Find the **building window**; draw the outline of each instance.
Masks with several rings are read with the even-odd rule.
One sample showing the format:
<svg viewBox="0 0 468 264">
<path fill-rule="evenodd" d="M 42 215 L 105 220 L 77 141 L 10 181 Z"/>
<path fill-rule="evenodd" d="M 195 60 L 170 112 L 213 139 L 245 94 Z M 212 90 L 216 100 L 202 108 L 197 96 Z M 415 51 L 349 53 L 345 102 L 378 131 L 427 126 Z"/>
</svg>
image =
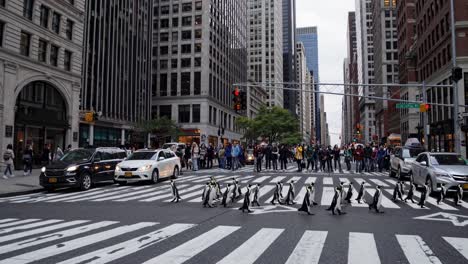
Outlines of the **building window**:
<svg viewBox="0 0 468 264">
<path fill-rule="evenodd" d="M 202 37 L 202 30 L 200 29 L 196 29 L 194 33 L 195 33 L 195 39 L 201 39 Z"/>
<path fill-rule="evenodd" d="M 23 31 L 21 32 L 20 49 L 20 54 L 25 56 L 29 56 L 30 52 L 30 46 L 31 36 L 30 34 Z"/>
<path fill-rule="evenodd" d="M 192 3 L 183 3 L 182 6 L 182 11 L 185 12 L 191 12 L 192 10 Z"/>
<path fill-rule="evenodd" d="M 23 5 L 23 16 L 26 18 L 30 20 L 32 20 L 33 14 L 34 4 L 34 0 L 24 0 Z"/>
<path fill-rule="evenodd" d="M 192 17 L 190 16 L 186 16 L 188 17 L 182 17 L 182 26 L 191 26 L 192 24 Z"/>
<path fill-rule="evenodd" d="M 48 7 L 44 5 L 41 5 L 40 10 L 40 25 L 43 27 L 48 28 L 49 11 L 50 11 Z"/>
<path fill-rule="evenodd" d="M 191 82 L 190 77 L 191 79 L 191 73 L 189 72 L 185 72 L 181 74 L 181 95 L 184 96 L 190 95 L 190 90 Z"/>
<path fill-rule="evenodd" d="M 192 105 L 192 123 L 200 123 L 200 104 L 195 104 L 197 105 Z"/>
<path fill-rule="evenodd" d="M 194 95 L 200 95 L 201 91 L 201 73 L 199 72 L 195 72 L 194 75 Z"/>
<path fill-rule="evenodd" d="M 160 26 L 162 28 L 168 28 L 169 26 L 169 19 L 161 19 Z"/>
<path fill-rule="evenodd" d="M 160 60 L 160 69 L 167 69 L 168 67 L 168 60 Z"/>
<path fill-rule="evenodd" d="M 58 57 L 59 47 L 55 46 L 56 45 L 51 45 L 50 58 L 50 64 L 54 66 L 58 66 Z"/>
<path fill-rule="evenodd" d="M 185 45 L 181 45 L 181 53 L 184 54 L 191 53 L 191 44 L 183 44 Z"/>
<path fill-rule="evenodd" d="M 52 22 L 52 30 L 57 34 L 61 33 L 60 32 L 60 28 L 61 16 L 59 13 L 55 12 L 53 13 Z"/>
<path fill-rule="evenodd" d="M 179 12 L 179 4 L 174 4 L 172 7 L 173 10 L 171 11 L 175 14 Z"/>
<path fill-rule="evenodd" d="M 167 74 L 160 74 L 160 96 L 167 96 Z"/>
<path fill-rule="evenodd" d="M 189 31 L 182 31 L 182 40 L 191 40 L 192 38 L 192 31 L 188 30 Z"/>
<path fill-rule="evenodd" d="M 171 69 L 177 69 L 178 67 L 178 59 L 171 59 Z"/>
<path fill-rule="evenodd" d="M 202 44 L 200 43 L 195 43 L 194 48 L 195 53 L 200 53 L 202 49 Z"/>
<path fill-rule="evenodd" d="M 66 35 L 67 39 L 72 40 L 73 36 L 73 32 L 74 22 L 68 19 L 66 21 Z"/>
<path fill-rule="evenodd" d="M 161 9 L 161 15 L 165 15 L 169 14 L 169 6 L 165 5 L 167 6 L 161 6 L 160 11 Z"/>
<path fill-rule="evenodd" d="M 160 118 L 167 117 L 168 119 L 172 119 L 172 106 L 170 105 L 162 105 L 158 108 L 160 109 L 159 114 L 159 116 Z"/>
<path fill-rule="evenodd" d="M 4 32 L 5 30 L 5 23 L 1 21 L 0 22 L 0 47 L 3 47 Z"/>
<path fill-rule="evenodd" d="M 72 54 L 72 52 L 67 50 L 65 50 L 64 55 L 64 69 L 67 71 L 71 71 Z"/>
<path fill-rule="evenodd" d="M 179 21 L 177 17 L 176 18 L 172 18 L 172 26 L 174 27 L 178 27 L 178 21 Z"/>
<path fill-rule="evenodd" d="M 178 32 L 172 32 L 172 41 L 174 42 L 178 41 Z"/>
<path fill-rule="evenodd" d="M 178 116 L 179 114 L 178 119 L 179 119 L 178 122 L 181 123 L 189 123 L 190 121 L 190 105 L 179 105 L 178 108 L 179 111 Z"/>
<path fill-rule="evenodd" d="M 181 68 L 187 68 L 191 67 L 191 58 L 185 58 L 181 59 Z"/>
<path fill-rule="evenodd" d="M 195 3 L 195 10 L 200 11 L 198 10 L 202 10 L 202 1 L 198 1 L 196 2 Z"/>
<path fill-rule="evenodd" d="M 47 42 L 41 39 L 39 40 L 38 49 L 38 60 L 41 62 L 46 62 L 47 54 Z"/>
<path fill-rule="evenodd" d="M 198 58 L 194 58 L 194 67 L 200 67 L 201 65 L 201 59 L 199 56 Z"/>
<path fill-rule="evenodd" d="M 171 76 L 171 96 L 177 96 L 178 80 L 178 74 L 176 73 L 172 73 Z"/>
<path fill-rule="evenodd" d="M 196 17 L 195 15 L 195 25 L 201 25 L 202 23 L 202 16 L 201 15 L 197 15 Z"/>
<path fill-rule="evenodd" d="M 167 55 L 168 53 L 168 46 L 161 46 L 160 49 L 160 55 Z"/>
</svg>

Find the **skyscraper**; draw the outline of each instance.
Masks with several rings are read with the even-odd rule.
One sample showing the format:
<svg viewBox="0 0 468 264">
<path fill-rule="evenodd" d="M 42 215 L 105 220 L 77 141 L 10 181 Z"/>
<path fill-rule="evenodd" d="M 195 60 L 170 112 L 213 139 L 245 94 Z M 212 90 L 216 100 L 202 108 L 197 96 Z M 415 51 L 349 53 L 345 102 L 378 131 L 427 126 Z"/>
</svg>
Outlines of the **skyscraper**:
<svg viewBox="0 0 468 264">
<path fill-rule="evenodd" d="M 282 19 L 282 0 L 248 0 L 248 15 L 249 17 L 248 30 L 249 35 L 248 40 L 248 78 L 249 82 L 258 83 L 276 83 L 272 86 L 279 86 L 278 83 L 283 83 L 283 42 L 282 27 L 281 23 Z M 267 96 L 266 105 L 271 106 L 283 107 L 284 102 L 283 95 L 283 90 L 279 89 L 269 89 L 266 87 Z"/>
<path fill-rule="evenodd" d="M 88 123 L 84 121 L 80 124 L 80 146 L 90 145 L 97 146 L 116 146 L 129 143 L 137 144 L 141 147 L 147 143 L 146 136 L 134 132 L 135 123 L 150 119 L 151 109 L 151 65 L 152 23 L 151 0 L 131 1 L 120 1 L 104 0 L 102 1 L 86 1 L 86 23 L 85 27 L 83 85 L 81 96 L 81 110 L 85 112 L 92 111 L 99 113 L 98 121 Z"/>
<path fill-rule="evenodd" d="M 206 144 L 210 143 L 216 146 L 220 143 L 226 143 L 233 140 L 240 140 L 241 136 L 236 125 L 236 120 L 239 115 L 233 110 L 233 84 L 247 82 L 247 25 L 248 21 L 247 10 L 247 1 L 200 1 L 158 0 L 154 2 L 153 40 L 153 80 L 153 117 L 167 117 L 175 121 L 182 129 L 182 135 L 177 139 L 181 142 L 189 143 L 193 141 Z"/>
<path fill-rule="evenodd" d="M 295 53 L 296 45 L 295 47 L 296 37 L 295 33 L 296 27 L 296 0 L 282 0 L 283 8 L 283 15 L 282 19 L 283 23 L 283 81 L 287 83 L 288 82 L 296 82 L 296 72 L 295 63 L 296 57 Z M 284 108 L 289 110 L 291 113 L 296 114 L 296 110 L 297 96 L 296 92 L 291 90 L 284 90 Z M 289 86 L 285 85 L 285 87 L 292 87 L 294 86 Z"/>
</svg>

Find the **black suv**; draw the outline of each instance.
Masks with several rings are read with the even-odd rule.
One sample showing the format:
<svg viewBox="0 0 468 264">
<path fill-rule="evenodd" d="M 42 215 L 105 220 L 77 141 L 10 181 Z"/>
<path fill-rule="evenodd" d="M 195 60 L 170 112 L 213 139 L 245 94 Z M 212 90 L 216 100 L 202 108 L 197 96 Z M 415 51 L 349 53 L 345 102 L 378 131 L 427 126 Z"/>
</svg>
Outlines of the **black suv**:
<svg viewBox="0 0 468 264">
<path fill-rule="evenodd" d="M 91 188 L 92 184 L 99 182 L 109 181 L 113 181 L 115 166 L 127 157 L 125 150 L 117 148 L 106 148 L 84 149 L 80 148 L 69 151 L 59 160 L 41 169 L 40 180 L 40 185 L 50 192 L 57 188 L 70 187 L 76 187 L 82 190 L 87 190 Z"/>
</svg>

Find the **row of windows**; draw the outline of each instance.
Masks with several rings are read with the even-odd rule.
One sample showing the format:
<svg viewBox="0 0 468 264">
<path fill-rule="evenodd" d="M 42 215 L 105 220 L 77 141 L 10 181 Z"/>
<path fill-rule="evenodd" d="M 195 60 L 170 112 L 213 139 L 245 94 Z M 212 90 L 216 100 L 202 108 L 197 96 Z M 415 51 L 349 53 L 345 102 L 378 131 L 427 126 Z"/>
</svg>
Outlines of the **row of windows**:
<svg viewBox="0 0 468 264">
<path fill-rule="evenodd" d="M 162 15 L 167 15 L 170 13 L 171 7 L 168 5 L 163 5 L 159 7 L 157 6 L 154 7 L 153 12 L 155 16 Z M 193 10 L 192 3 L 183 3 L 182 6 L 182 12 L 190 12 Z M 172 13 L 175 14 L 179 13 L 179 11 L 180 5 L 177 3 L 172 5 Z M 198 10 L 202 10 L 202 1 L 196 1 L 195 4 L 195 10 L 200 11 Z"/>
<path fill-rule="evenodd" d="M 159 96 L 163 97 L 166 96 L 181 96 L 200 95 L 201 91 L 201 72 L 194 72 L 193 93 L 191 91 L 191 72 L 182 72 L 179 79 L 179 73 L 172 73 L 169 75 L 165 73 L 159 74 Z M 153 82 L 153 95 L 156 95 L 154 91 L 154 87 L 156 87 L 157 83 Z M 155 75 L 152 79 L 155 81 Z M 180 83 L 180 89 L 178 88 Z M 169 76 L 171 77 L 169 81 Z"/>
<path fill-rule="evenodd" d="M 200 104 L 196 104 L 190 105 L 191 104 L 188 104 L 184 105 L 178 105 L 178 123 L 200 123 L 201 119 L 200 118 Z M 172 105 L 160 105 L 159 108 L 159 116 L 160 118 L 165 117 L 172 119 Z M 156 114 L 154 110 L 153 112 L 153 118 L 157 117 L 156 116 Z"/>
<path fill-rule="evenodd" d="M 187 40 L 191 40 L 192 38 L 192 31 L 190 30 L 183 30 L 185 31 L 181 31 L 181 40 L 185 41 Z M 169 40 L 169 32 L 161 32 L 159 36 L 160 42 L 168 42 Z M 179 39 L 179 32 L 175 31 L 174 30 L 171 34 L 172 43 L 173 42 L 177 42 Z M 201 29 L 197 29 L 199 30 L 194 30 L 194 33 L 195 39 L 201 39 L 202 37 L 202 33 Z"/>
</svg>

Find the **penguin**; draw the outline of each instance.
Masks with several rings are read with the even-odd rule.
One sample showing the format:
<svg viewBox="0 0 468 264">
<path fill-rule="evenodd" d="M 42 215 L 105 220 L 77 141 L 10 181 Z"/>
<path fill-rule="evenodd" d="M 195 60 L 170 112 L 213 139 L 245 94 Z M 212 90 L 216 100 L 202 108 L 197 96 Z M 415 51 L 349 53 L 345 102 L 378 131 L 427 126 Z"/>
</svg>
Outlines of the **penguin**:
<svg viewBox="0 0 468 264">
<path fill-rule="evenodd" d="M 442 183 L 440 187 L 438 189 L 437 199 L 437 203 L 438 205 L 444 200 L 446 196 L 446 192 L 445 183 Z"/>
<path fill-rule="evenodd" d="M 395 202 L 397 202 L 397 198 L 401 199 L 402 200 L 403 200 L 402 196 L 401 187 L 401 180 L 400 182 L 399 180 L 395 186 L 393 193 L 393 199 L 391 199 Z"/>
<path fill-rule="evenodd" d="M 428 184 L 430 183 L 426 182 L 424 186 L 423 185 L 422 190 L 420 200 L 418 204 L 421 208 L 425 208 L 425 202 L 428 196 L 429 196 L 428 189 Z"/>
<path fill-rule="evenodd" d="M 241 188 L 239 183 L 236 179 L 237 191 L 238 196 L 236 197 L 240 197 L 242 194 Z"/>
<path fill-rule="evenodd" d="M 362 182 L 360 186 L 359 192 L 358 193 L 358 197 L 354 200 L 358 201 L 359 204 L 361 204 L 363 198 L 365 193 L 365 182 Z"/>
<path fill-rule="evenodd" d="M 405 196 L 404 186 L 404 182 L 402 181 L 400 181 L 400 191 L 403 197 L 404 194 Z M 401 200 L 403 200 L 402 198 Z"/>
<path fill-rule="evenodd" d="M 460 183 L 457 187 L 456 194 L 455 192 L 454 202 L 456 206 L 459 206 L 460 202 L 461 204 L 463 200 L 463 191 L 462 186 Z"/>
<path fill-rule="evenodd" d="M 207 194 L 210 187 L 210 182 L 207 182 L 204 188 L 201 199 L 202 199 L 202 202 L 206 201 L 205 200 L 205 198 Z"/>
<path fill-rule="evenodd" d="M 310 197 L 311 201 L 314 206 L 318 205 L 318 204 L 315 200 L 315 183 L 313 182 L 309 185 L 310 189 Z"/>
<path fill-rule="evenodd" d="M 178 203 L 181 199 L 181 197 L 180 197 L 178 189 L 175 182 L 171 178 L 170 183 L 173 196 L 173 200 L 172 198 L 171 202 L 175 202 Z"/>
<path fill-rule="evenodd" d="M 345 201 L 346 195 L 347 197 L 347 193 L 344 186 L 344 182 L 340 182 L 340 190 L 341 204 L 343 205 Z"/>
<path fill-rule="evenodd" d="M 347 194 L 345 200 L 346 201 L 349 203 L 352 203 L 351 198 L 352 200 L 353 192 L 353 185 L 351 182 L 348 188 Z"/>
<path fill-rule="evenodd" d="M 383 213 L 383 211 L 380 211 L 381 207 L 382 195 L 381 187 L 380 185 L 376 187 L 376 190 L 372 200 L 372 202 L 373 203 L 369 204 L 369 210 L 374 209 L 375 209 L 377 213 Z"/>
<path fill-rule="evenodd" d="M 214 200 L 216 196 L 216 189 L 215 191 L 216 186 L 212 184 L 208 184 L 209 188 L 206 193 L 205 196 L 204 202 L 203 203 L 203 207 L 205 207 L 207 206 L 211 208 L 214 207 Z"/>
<path fill-rule="evenodd" d="M 251 205 L 253 206 L 255 205 L 260 206 L 258 199 L 259 199 L 260 195 L 260 185 L 258 182 L 251 192 L 253 193 L 253 197 L 251 201 Z"/>
<path fill-rule="evenodd" d="M 275 205 L 276 204 L 275 201 L 277 201 L 281 204 L 282 203 L 280 199 L 281 199 L 281 187 L 280 182 L 277 182 L 276 185 L 273 196 L 273 199 L 271 200 L 271 204 Z"/>
<path fill-rule="evenodd" d="M 247 188 L 247 190 L 244 196 L 244 199 L 242 207 L 239 208 L 240 211 L 241 209 L 243 213 L 244 213 L 246 209 L 248 213 L 250 213 L 254 211 L 250 210 L 250 200 L 251 184 L 249 184 Z"/>
<path fill-rule="evenodd" d="M 346 214 L 346 212 L 342 212 L 341 203 L 341 186 L 337 186 L 335 190 L 335 194 L 332 201 L 330 208 L 326 210 L 332 211 L 332 214 L 335 215 L 335 210 L 337 211 L 339 215 Z"/>
<path fill-rule="evenodd" d="M 289 184 L 289 189 L 286 198 L 284 202 L 285 203 L 288 205 L 292 205 L 297 203 L 294 201 L 295 197 L 295 191 L 294 182 L 292 179 Z"/>
<path fill-rule="evenodd" d="M 312 188 L 309 184 L 309 186 L 306 186 L 306 193 L 303 200 L 302 205 L 298 210 L 299 211 L 305 212 L 309 215 L 313 215 L 311 212 L 311 207 L 313 206 L 314 202 L 311 194 Z"/>
<path fill-rule="evenodd" d="M 406 197 L 404 200 L 406 202 L 408 201 L 406 200 L 411 200 L 412 203 L 416 203 L 415 202 L 413 199 L 415 187 L 413 182 L 411 180 L 407 196 Z"/>
<path fill-rule="evenodd" d="M 238 197 L 238 182 L 234 177 L 232 178 L 233 182 L 232 184 L 233 188 L 233 200 L 236 200 Z"/>
<path fill-rule="evenodd" d="M 280 180 L 279 184 L 280 188 L 279 189 L 279 197 L 282 198 L 283 198 L 283 193 L 282 195 L 283 191 L 283 184 Z"/>
<path fill-rule="evenodd" d="M 227 207 L 227 203 L 228 201 L 229 195 L 231 192 L 231 184 L 227 184 L 227 186 L 223 194 L 222 202 L 221 204 L 225 207 Z"/>
</svg>

